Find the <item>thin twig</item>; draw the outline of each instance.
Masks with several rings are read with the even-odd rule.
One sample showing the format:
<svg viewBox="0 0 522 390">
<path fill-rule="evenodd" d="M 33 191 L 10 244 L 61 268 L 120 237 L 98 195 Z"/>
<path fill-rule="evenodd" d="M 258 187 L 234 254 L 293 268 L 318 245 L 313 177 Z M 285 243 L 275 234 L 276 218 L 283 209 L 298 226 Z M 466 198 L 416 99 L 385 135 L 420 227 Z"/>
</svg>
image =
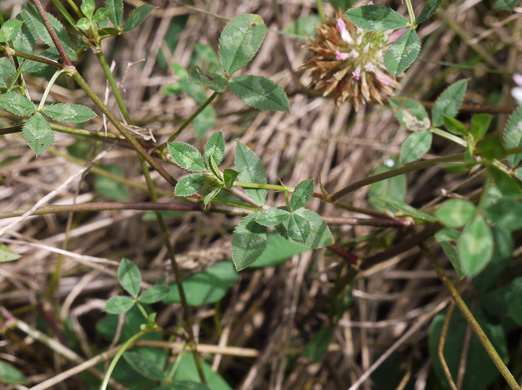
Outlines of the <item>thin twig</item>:
<svg viewBox="0 0 522 390">
<path fill-rule="evenodd" d="M 430 261 L 437 272 L 437 274 L 455 302 L 457 306 L 490 357 L 512 390 L 521 390 L 521 389 L 516 380 L 501 358 L 475 318 L 446 274 L 429 248 L 422 242 L 420 246 L 425 255 Z"/>
<path fill-rule="evenodd" d="M 455 301 L 452 301 L 448 308 L 442 329 L 438 346 L 438 356 L 443 369 L 443 371 L 450 386 L 452 390 L 458 390 L 458 389 L 454 382 L 446 361 L 444 355 L 444 347 L 446 339 L 447 334 L 455 305 Z"/>
</svg>

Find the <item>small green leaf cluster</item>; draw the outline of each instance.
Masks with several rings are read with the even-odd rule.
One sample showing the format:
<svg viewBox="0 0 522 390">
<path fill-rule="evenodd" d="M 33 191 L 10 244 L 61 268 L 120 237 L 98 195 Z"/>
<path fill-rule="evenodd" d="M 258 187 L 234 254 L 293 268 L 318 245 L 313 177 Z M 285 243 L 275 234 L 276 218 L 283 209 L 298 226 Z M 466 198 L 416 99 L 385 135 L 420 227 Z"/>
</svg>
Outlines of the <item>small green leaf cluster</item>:
<svg viewBox="0 0 522 390">
<path fill-rule="evenodd" d="M 521 206 L 519 201 L 522 197 L 522 190 L 519 182 L 522 175 L 522 168 L 515 168 L 522 159 L 522 154 L 508 154 L 506 149 L 522 146 L 522 107 L 518 108 L 510 117 L 505 128 L 503 141 L 496 135 L 485 137 L 493 117 L 487 114 L 477 114 L 472 117 L 469 128 L 456 118 L 465 96 L 467 81 L 461 80 L 449 86 L 437 99 L 433 107 L 431 120 L 421 103 L 408 99 L 389 99 L 397 120 L 412 133 L 406 139 L 402 147 L 400 159 L 403 164 L 417 160 L 427 153 L 431 146 L 433 134 L 440 135 L 466 148 L 466 167 L 481 165 L 486 168 L 488 185 L 492 188 L 485 190 L 478 206 L 466 199 L 452 199 L 447 201 L 436 210 L 435 217 L 446 227 L 435 236 L 460 276 L 476 277 L 494 260 L 495 244 L 495 229 L 501 229 L 506 235 L 522 226 L 519 222 L 522 217 Z M 511 169 L 500 162 L 506 157 Z M 438 126 L 444 126 L 446 130 L 439 129 Z"/>
<path fill-rule="evenodd" d="M 183 197 L 191 196 L 203 190 L 203 202 L 206 207 L 219 193 L 224 188 L 231 189 L 234 185 L 243 187 L 248 196 L 261 207 L 265 204 L 268 189 L 266 172 L 261 161 L 252 150 L 240 143 L 237 144 L 235 163 L 236 169 L 225 169 L 221 172 L 218 166 L 223 159 L 225 152 L 225 141 L 222 132 L 216 132 L 210 138 L 205 147 L 204 158 L 196 148 L 185 143 L 177 142 L 168 143 L 168 150 L 173 160 L 179 167 L 192 173 L 180 179 L 175 188 L 174 195 Z M 270 208 L 249 215 L 242 220 L 234 231 L 232 245 L 232 258 L 238 271 L 252 264 L 262 255 L 268 244 L 268 228 L 273 226 L 281 236 L 293 243 L 315 249 L 333 244 L 334 240 L 329 228 L 320 216 L 309 210 L 303 208 L 313 196 L 314 185 L 312 180 L 304 180 L 293 191 L 282 185 L 281 190 L 285 192 L 287 206 Z M 292 196 L 288 200 L 288 193 L 292 191 Z"/>
<path fill-rule="evenodd" d="M 113 314 L 119 314 L 127 312 L 135 305 L 156 303 L 164 299 L 169 294 L 169 287 L 160 285 L 154 285 L 140 294 L 142 280 L 140 271 L 137 266 L 127 259 L 123 258 L 118 269 L 118 279 L 121 286 L 131 297 L 121 296 L 112 297 L 108 300 L 104 309 L 107 312 Z M 149 316 L 149 322 L 154 323 L 154 315 Z"/>
<path fill-rule="evenodd" d="M 23 127 L 23 135 L 27 143 L 35 153 L 37 155 L 51 147 L 54 141 L 54 134 L 49 124 L 44 115 L 53 120 L 58 122 L 75 123 L 85 122 L 97 116 L 92 110 L 85 106 L 73 104 L 56 104 L 48 106 L 38 110 L 34 103 L 26 97 L 14 91 L 0 94 L 0 107 L 9 112 L 15 115 L 23 117 L 29 117 Z"/>
<path fill-rule="evenodd" d="M 260 258 L 267 247 L 268 241 L 268 227 L 274 227 L 281 236 L 292 243 L 306 247 L 315 249 L 334 244 L 333 237 L 327 225 L 321 217 L 312 211 L 303 208 L 311 198 L 314 186 L 312 180 L 305 180 L 294 189 L 291 199 L 288 201 L 288 192 L 284 192 L 287 205 L 283 207 L 273 207 L 249 215 L 243 219 L 235 229 L 232 240 L 232 258 L 238 271 L 251 265 Z"/>
<path fill-rule="evenodd" d="M 470 130 L 462 123 L 455 118 L 458 113 L 463 101 L 467 87 L 467 80 L 461 80 L 447 87 L 436 100 L 432 110 L 431 121 L 427 112 L 422 104 L 412 99 L 400 99 L 394 98 L 390 99 L 390 104 L 398 121 L 407 129 L 412 132 L 406 139 L 402 145 L 400 159 L 401 163 L 408 163 L 418 160 L 430 150 L 434 134 L 445 137 L 467 148 L 470 158 L 476 153 L 490 160 L 503 157 L 500 152 L 495 155 L 493 151 L 498 144 L 498 140 L 491 139 L 483 140 L 493 117 L 487 114 L 477 114 L 472 118 Z M 443 125 L 447 131 L 439 129 Z"/>
<path fill-rule="evenodd" d="M 346 17 L 355 25 L 367 31 L 386 31 L 406 29 L 402 34 L 390 47 L 385 54 L 384 58 L 386 67 L 392 76 L 396 77 L 406 70 L 413 62 L 417 57 L 421 49 L 421 44 L 416 29 L 418 25 L 428 20 L 435 12 L 441 4 L 443 0 L 429 0 L 428 3 L 422 11 L 417 19 L 410 10 L 410 21 L 397 12 L 387 7 L 376 5 L 370 5 L 358 7 L 346 11 Z"/>
<path fill-rule="evenodd" d="M 149 5 L 142 5 L 137 8 L 131 13 L 126 22 L 122 24 L 124 11 L 123 0 L 106 0 L 107 16 L 119 33 L 133 30 L 139 26 L 153 10 L 155 6 Z M 84 0 L 84 3 L 93 1 L 91 0 Z M 84 15 L 89 18 L 87 14 Z"/>
<path fill-rule="evenodd" d="M 218 166 L 223 159 L 225 152 L 225 141 L 222 132 L 216 132 L 210 138 L 205 147 L 205 159 L 198 150 L 189 144 L 178 142 L 172 142 L 168 143 L 168 150 L 174 162 L 181 168 L 190 172 L 194 172 L 182 178 L 176 185 L 174 195 L 182 197 L 192 196 L 205 187 L 208 191 L 204 198 L 204 203 L 206 207 L 218 194 L 224 187 L 231 188 L 239 173 L 230 169 L 226 169 L 224 173 L 219 170 Z"/>
<path fill-rule="evenodd" d="M 242 101 L 251 107 L 261 110 L 290 111 L 287 97 L 284 91 L 278 84 L 262 76 L 250 75 L 232 77 L 232 75 L 245 66 L 255 57 L 265 37 L 267 28 L 263 20 L 259 15 L 249 14 L 244 14 L 231 19 L 222 31 L 219 42 L 219 60 L 224 74 L 213 72 L 206 72 L 196 65 L 189 68 L 188 80 L 220 93 L 225 93 L 228 89 Z"/>
</svg>

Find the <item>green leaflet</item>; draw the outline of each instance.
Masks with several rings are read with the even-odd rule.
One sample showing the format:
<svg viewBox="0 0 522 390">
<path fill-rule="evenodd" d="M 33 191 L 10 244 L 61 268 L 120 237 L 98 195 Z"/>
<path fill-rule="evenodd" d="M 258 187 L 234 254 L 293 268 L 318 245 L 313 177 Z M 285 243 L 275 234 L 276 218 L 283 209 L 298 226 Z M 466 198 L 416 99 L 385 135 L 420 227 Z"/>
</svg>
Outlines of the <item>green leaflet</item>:
<svg viewBox="0 0 522 390">
<path fill-rule="evenodd" d="M 460 80 L 449 86 L 437 99 L 433 108 L 432 115 L 432 121 L 435 126 L 441 126 L 444 122 L 444 114 L 452 118 L 456 116 L 462 103 L 467 87 L 467 80 Z"/>
<path fill-rule="evenodd" d="M 294 213 L 291 213 L 288 218 L 284 221 L 282 226 L 284 226 L 286 230 L 288 237 L 297 243 L 301 244 L 305 244 L 311 232 L 311 224 L 306 219 L 299 215 Z"/>
<path fill-rule="evenodd" d="M 403 28 L 408 26 L 408 20 L 397 12 L 387 7 L 375 5 L 369 5 L 351 9 L 346 12 L 346 17 L 355 25 L 365 30 L 372 31 L 382 31 L 393 30 Z"/>
<path fill-rule="evenodd" d="M 154 285 L 146 290 L 140 295 L 138 299 L 141 303 L 150 304 L 158 302 L 166 298 L 169 292 L 169 288 L 167 286 L 159 285 Z"/>
<path fill-rule="evenodd" d="M 253 151 L 252 151 L 244 145 L 238 142 L 235 157 L 235 164 L 236 168 L 240 173 L 238 177 L 239 181 L 251 183 L 267 184 L 267 176 L 263 164 Z M 245 189 L 245 191 L 252 200 L 261 205 L 265 204 L 267 193 L 267 189 Z"/>
<path fill-rule="evenodd" d="M 35 153 L 37 155 L 51 147 L 54 141 L 54 135 L 50 126 L 41 114 L 37 113 L 30 118 L 23 126 L 23 136 L 27 143 Z"/>
<path fill-rule="evenodd" d="M 315 213 L 307 209 L 301 208 L 294 212 L 293 214 L 303 218 L 310 223 L 310 233 L 305 242 L 302 242 L 291 237 L 286 227 L 282 225 L 277 225 L 277 231 L 284 237 L 296 244 L 304 246 L 308 248 L 316 249 L 331 245 L 334 243 L 334 238 L 327 225 L 321 217 Z"/>
<path fill-rule="evenodd" d="M 109 299 L 104 307 L 104 311 L 111 314 L 119 314 L 124 313 L 130 310 L 134 306 L 135 302 L 132 298 L 121 296 L 117 296 Z"/>
<path fill-rule="evenodd" d="M 124 32 L 133 30 L 138 27 L 153 10 L 155 6 L 149 5 L 142 5 L 134 10 L 129 17 L 123 26 L 122 29 Z"/>
<path fill-rule="evenodd" d="M 278 84 L 264 77 L 247 75 L 248 76 L 242 76 L 231 79 L 229 83 L 230 89 L 240 100 L 250 106 L 260 110 L 284 111 L 289 112 L 289 103 L 285 92 Z"/>
<path fill-rule="evenodd" d="M 384 59 L 386 67 L 390 72 L 393 77 L 396 77 L 409 67 L 417 57 L 420 51 L 421 47 L 420 41 L 416 31 L 412 29 L 408 29 L 397 41 L 395 41 L 387 51 Z"/>
<path fill-rule="evenodd" d="M 27 384 L 30 382 L 26 378 L 23 373 L 10 364 L 0 359 L 0 382 L 7 384 Z"/>
<path fill-rule="evenodd" d="M 140 290 L 141 282 L 141 275 L 139 270 L 137 266 L 127 259 L 123 258 L 118 269 L 118 279 L 121 286 L 133 297 L 137 297 Z"/>
<path fill-rule="evenodd" d="M 20 30 L 22 26 L 22 22 L 18 20 L 14 19 L 10 19 L 12 20 L 7 20 L 2 26 L 0 29 L 0 42 L 7 42 L 14 39 Z"/>
<path fill-rule="evenodd" d="M 2 244 L 0 244 L 0 263 L 12 261 L 19 259 L 21 256 L 14 252 L 9 249 L 6 245 Z"/>
<path fill-rule="evenodd" d="M 191 174 L 186 176 L 179 180 L 175 188 L 175 193 L 174 191 L 175 196 L 184 197 L 190 196 L 196 194 L 204 186 L 205 182 L 203 175 L 195 173 L 196 174 Z"/>
<path fill-rule="evenodd" d="M 41 112 L 50 118 L 58 122 L 71 123 L 79 123 L 87 121 L 95 117 L 96 115 L 91 109 L 87 107 L 82 105 L 70 104 L 53 104 L 55 105 L 47 106 Z"/>
<path fill-rule="evenodd" d="M 256 222 L 264 226 L 273 227 L 278 225 L 283 222 L 287 221 L 290 215 L 288 211 L 281 208 L 270 208 L 257 215 Z"/>
<path fill-rule="evenodd" d="M 305 180 L 297 185 L 293 191 L 290 203 L 290 208 L 294 211 L 306 205 L 312 197 L 314 189 L 314 185 L 313 180 Z"/>
<path fill-rule="evenodd" d="M 91 19 L 94 14 L 95 9 L 96 7 L 94 1 L 95 0 L 83 0 L 81 5 L 81 9 L 82 13 L 87 17 L 85 18 Z"/>
<path fill-rule="evenodd" d="M 226 187 L 230 189 L 233 185 L 235 181 L 239 174 L 240 173 L 232 169 L 225 169 L 223 173 L 224 175 L 224 182 Z"/>
<path fill-rule="evenodd" d="M 18 93 L 14 92 L 7 92 L 0 95 L 0 107 L 7 111 L 19 116 L 27 116 L 36 113 L 36 108 L 33 102 L 32 102 L 26 97 Z"/>
<path fill-rule="evenodd" d="M 421 14 L 416 19 L 416 23 L 419 24 L 426 22 L 436 11 L 443 1 L 444 0 L 429 0 L 428 3 L 421 12 Z"/>
<path fill-rule="evenodd" d="M 228 81 L 222 76 L 218 74 L 209 72 L 205 72 L 197 66 L 191 66 L 189 69 L 188 81 L 196 83 L 218 92 L 225 92 L 228 86 Z"/>
<path fill-rule="evenodd" d="M 225 261 L 221 261 L 207 268 L 203 271 L 183 278 L 182 284 L 187 298 L 187 303 L 191 306 L 201 306 L 207 304 L 212 304 L 220 301 L 225 295 L 234 285 L 238 277 L 233 264 L 230 260 Z M 169 293 L 163 300 L 164 303 L 180 303 L 181 299 L 176 282 L 173 282 L 168 285 Z"/>
<path fill-rule="evenodd" d="M 464 226 L 475 214 L 476 210 L 475 206 L 470 201 L 463 199 L 452 199 L 445 202 L 439 207 L 435 213 L 435 215 L 439 220 L 442 223 L 446 226 L 452 228 L 456 228 Z"/>
<path fill-rule="evenodd" d="M 259 49 L 265 37 L 267 29 L 262 18 L 258 15 L 248 14 L 244 14 L 236 17 L 227 23 L 221 34 L 219 42 L 219 50 L 221 62 L 225 73 L 231 75 L 243 67 L 251 61 Z"/>
<path fill-rule="evenodd" d="M 462 136 L 466 136 L 470 135 L 468 130 L 463 123 L 454 118 L 450 117 L 446 115 L 443 115 L 443 121 L 444 125 L 448 131 L 456 135 Z"/>
<path fill-rule="evenodd" d="M 519 0 L 497 0 L 494 6 L 494 9 L 505 10 L 511 10 L 518 4 Z"/>
<path fill-rule="evenodd" d="M 266 248 L 268 241 L 267 228 L 255 222 L 255 219 L 258 217 L 259 213 L 253 213 L 244 218 L 238 225 L 233 233 L 232 242 L 232 257 L 236 270 L 239 271 L 247 267 L 258 259 Z"/>
<path fill-rule="evenodd" d="M 458 240 L 457 248 L 461 265 L 464 272 L 467 276 L 474 276 L 480 272 L 489 262 L 492 256 L 494 247 L 493 236 L 490 228 L 482 216 L 476 216 L 471 222 L 467 224 L 464 230 Z"/>
<path fill-rule="evenodd" d="M 482 139 L 486 134 L 492 120 L 492 115 L 486 114 L 477 114 L 472 117 L 471 124 L 471 133 L 474 138 L 478 140 Z"/>
<path fill-rule="evenodd" d="M 415 161 L 419 159 L 427 153 L 431 147 L 432 139 L 433 137 L 429 130 L 424 130 L 424 131 L 413 133 L 408 136 L 401 147 L 400 162 L 404 164 Z"/>
<path fill-rule="evenodd" d="M 516 109 L 516 110 L 510 117 L 506 125 L 504 132 L 504 142 L 506 148 L 514 148 L 522 145 L 522 105 Z M 522 153 L 508 155 L 507 160 L 511 166 L 516 166 L 522 159 Z"/>
<path fill-rule="evenodd" d="M 194 171 L 201 172 L 206 170 L 206 165 L 199 151 L 191 145 L 185 143 L 177 142 L 169 142 L 168 145 L 168 149 L 171 156 L 175 163 L 181 168 L 190 171 Z"/>
<path fill-rule="evenodd" d="M 113 24 L 115 27 L 119 28 L 121 25 L 123 14 L 123 0 L 106 0 L 106 6 L 108 10 L 108 15 L 110 20 Z"/>
<path fill-rule="evenodd" d="M 164 378 L 164 374 L 162 370 L 158 367 L 157 363 L 147 357 L 137 352 L 132 351 L 128 351 L 123 354 L 124 358 L 131 367 L 144 377 L 155 380 L 161 380 Z"/>
<path fill-rule="evenodd" d="M 205 147 L 205 151 L 204 152 L 206 161 L 209 162 L 211 155 L 218 166 L 222 161 L 224 156 L 225 150 L 225 140 L 222 132 L 218 131 L 211 136 L 208 141 Z"/>
</svg>

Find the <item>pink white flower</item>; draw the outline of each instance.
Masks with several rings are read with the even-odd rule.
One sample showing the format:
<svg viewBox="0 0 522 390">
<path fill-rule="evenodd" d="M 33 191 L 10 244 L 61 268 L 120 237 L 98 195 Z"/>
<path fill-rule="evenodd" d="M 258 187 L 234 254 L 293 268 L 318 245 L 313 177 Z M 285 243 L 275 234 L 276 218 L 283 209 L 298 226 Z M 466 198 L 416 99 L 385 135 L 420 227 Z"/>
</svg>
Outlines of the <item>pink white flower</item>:
<svg viewBox="0 0 522 390">
<path fill-rule="evenodd" d="M 336 58 L 337 60 L 342 61 L 340 60 L 345 60 L 349 58 L 349 54 L 347 53 L 343 53 L 339 51 L 337 51 L 335 52 Z"/>
<path fill-rule="evenodd" d="M 393 31 L 388 37 L 388 43 L 392 43 L 399 39 L 407 30 L 407 28 L 403 28 Z"/>
<path fill-rule="evenodd" d="M 515 83 L 518 87 L 513 88 L 511 91 L 513 98 L 516 100 L 518 105 L 522 105 L 522 74 L 516 74 L 512 77 Z"/>
<path fill-rule="evenodd" d="M 353 77 L 358 80 L 360 80 L 361 74 L 360 67 L 356 67 L 358 68 L 356 70 L 352 72 Z"/>
<path fill-rule="evenodd" d="M 346 24 L 341 18 L 337 19 L 336 27 L 337 31 L 339 31 L 341 35 L 342 40 L 347 43 L 352 44 L 354 42 L 352 37 L 347 29 Z"/>
</svg>

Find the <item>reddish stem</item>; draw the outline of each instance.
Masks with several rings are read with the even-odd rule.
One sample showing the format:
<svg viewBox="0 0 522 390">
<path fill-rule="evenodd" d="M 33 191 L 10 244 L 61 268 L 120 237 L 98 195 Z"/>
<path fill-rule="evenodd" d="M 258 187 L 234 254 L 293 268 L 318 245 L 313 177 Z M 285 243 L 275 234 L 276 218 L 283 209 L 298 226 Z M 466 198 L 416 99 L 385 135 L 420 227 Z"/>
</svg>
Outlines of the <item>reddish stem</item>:
<svg viewBox="0 0 522 390">
<path fill-rule="evenodd" d="M 40 0 L 32 0 L 38 12 L 58 51 L 65 65 L 65 66 L 72 67 L 73 65 L 68 56 L 54 29 L 51 24 L 43 7 Z"/>
</svg>

